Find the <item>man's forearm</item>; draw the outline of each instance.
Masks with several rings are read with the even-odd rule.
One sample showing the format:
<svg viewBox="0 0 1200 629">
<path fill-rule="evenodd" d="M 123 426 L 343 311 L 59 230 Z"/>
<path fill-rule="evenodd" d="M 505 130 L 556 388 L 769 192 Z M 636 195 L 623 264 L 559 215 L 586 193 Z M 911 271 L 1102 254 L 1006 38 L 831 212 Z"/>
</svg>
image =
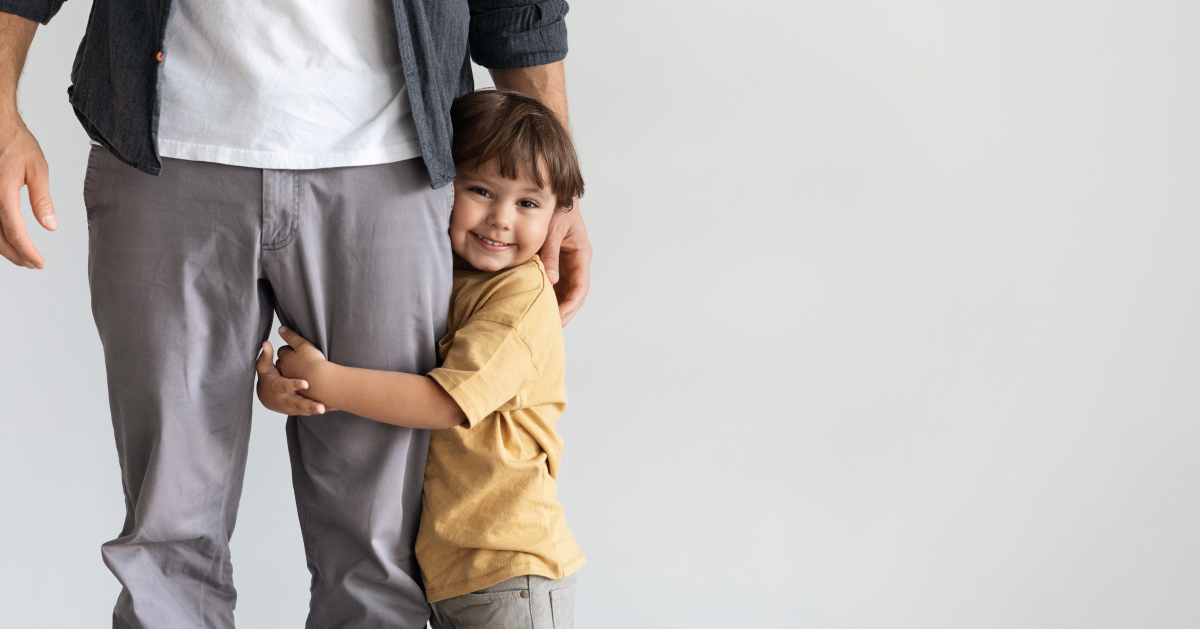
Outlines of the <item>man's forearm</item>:
<svg viewBox="0 0 1200 629">
<path fill-rule="evenodd" d="M 17 114 L 17 86 L 30 46 L 38 25 L 37 22 L 10 13 L 0 12 L 0 124 L 10 123 L 19 118 Z"/>
<path fill-rule="evenodd" d="M 498 70 L 494 69 L 488 70 L 497 88 L 514 90 L 535 98 L 554 112 L 569 130 L 569 124 L 564 65 L 562 60 L 551 64 L 522 68 Z"/>
<path fill-rule="evenodd" d="M 310 388 L 304 392 L 305 396 L 322 403 L 328 407 L 382 422 L 406 427 L 435 429 L 452 427 L 463 423 L 467 418 L 455 401 L 431 378 L 421 375 L 346 367 L 327 362 L 319 372 L 309 379 Z"/>
</svg>

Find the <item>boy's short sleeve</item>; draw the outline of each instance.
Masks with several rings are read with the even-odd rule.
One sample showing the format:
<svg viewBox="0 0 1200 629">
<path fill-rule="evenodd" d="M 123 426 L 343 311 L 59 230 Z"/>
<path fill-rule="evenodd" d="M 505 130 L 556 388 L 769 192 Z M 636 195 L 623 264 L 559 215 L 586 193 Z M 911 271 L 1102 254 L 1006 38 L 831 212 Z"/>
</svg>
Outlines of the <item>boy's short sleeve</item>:
<svg viewBox="0 0 1200 629">
<path fill-rule="evenodd" d="M 513 326 L 478 317 L 474 317 L 454 334 L 451 347 L 442 366 L 429 374 L 460 406 L 472 427 L 518 395 L 524 389 L 537 380 L 539 375 L 532 351 Z"/>
</svg>

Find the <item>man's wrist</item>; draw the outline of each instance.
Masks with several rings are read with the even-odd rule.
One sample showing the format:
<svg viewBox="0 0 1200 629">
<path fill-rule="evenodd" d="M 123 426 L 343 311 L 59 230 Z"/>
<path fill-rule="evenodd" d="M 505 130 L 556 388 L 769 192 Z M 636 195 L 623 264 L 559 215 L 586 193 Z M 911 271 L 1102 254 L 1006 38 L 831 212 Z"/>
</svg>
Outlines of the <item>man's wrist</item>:
<svg viewBox="0 0 1200 629">
<path fill-rule="evenodd" d="M 518 91 L 536 99 L 551 109 L 560 119 L 563 125 L 569 129 L 569 121 L 566 94 L 564 63 L 559 61 L 551 64 L 521 68 L 490 70 L 493 81 L 498 88 Z"/>
<path fill-rule="evenodd" d="M 10 137 L 17 133 L 28 130 L 15 104 L 7 106 L 0 106 L 0 134 L 4 137 Z"/>
</svg>

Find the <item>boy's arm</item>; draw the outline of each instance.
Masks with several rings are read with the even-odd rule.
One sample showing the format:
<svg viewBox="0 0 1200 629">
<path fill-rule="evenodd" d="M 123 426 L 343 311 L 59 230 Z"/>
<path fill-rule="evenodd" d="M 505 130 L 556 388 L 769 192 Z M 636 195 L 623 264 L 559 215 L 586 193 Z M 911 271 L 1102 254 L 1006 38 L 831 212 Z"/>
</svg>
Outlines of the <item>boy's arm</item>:
<svg viewBox="0 0 1200 629">
<path fill-rule="evenodd" d="M 377 421 L 405 427 L 433 429 L 447 428 L 464 424 L 466 417 L 455 401 L 435 382 L 427 376 L 347 367 L 329 362 L 315 346 L 290 329 L 282 327 L 280 333 L 290 346 L 280 349 L 278 367 L 283 377 L 306 380 L 309 386 L 303 395 L 330 408 L 348 412 Z"/>
</svg>

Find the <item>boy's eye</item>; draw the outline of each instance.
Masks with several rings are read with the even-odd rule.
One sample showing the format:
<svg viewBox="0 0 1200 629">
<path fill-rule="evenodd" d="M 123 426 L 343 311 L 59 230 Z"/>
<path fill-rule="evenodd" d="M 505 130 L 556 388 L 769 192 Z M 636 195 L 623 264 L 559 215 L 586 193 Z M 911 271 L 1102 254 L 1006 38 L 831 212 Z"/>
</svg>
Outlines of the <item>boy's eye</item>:
<svg viewBox="0 0 1200 629">
<path fill-rule="evenodd" d="M 539 206 L 534 200 L 525 199 L 518 202 L 519 207 L 535 209 Z"/>
<path fill-rule="evenodd" d="M 489 198 L 491 197 L 491 193 L 487 190 L 482 188 L 476 187 L 467 188 L 472 192 L 484 197 Z"/>
</svg>

